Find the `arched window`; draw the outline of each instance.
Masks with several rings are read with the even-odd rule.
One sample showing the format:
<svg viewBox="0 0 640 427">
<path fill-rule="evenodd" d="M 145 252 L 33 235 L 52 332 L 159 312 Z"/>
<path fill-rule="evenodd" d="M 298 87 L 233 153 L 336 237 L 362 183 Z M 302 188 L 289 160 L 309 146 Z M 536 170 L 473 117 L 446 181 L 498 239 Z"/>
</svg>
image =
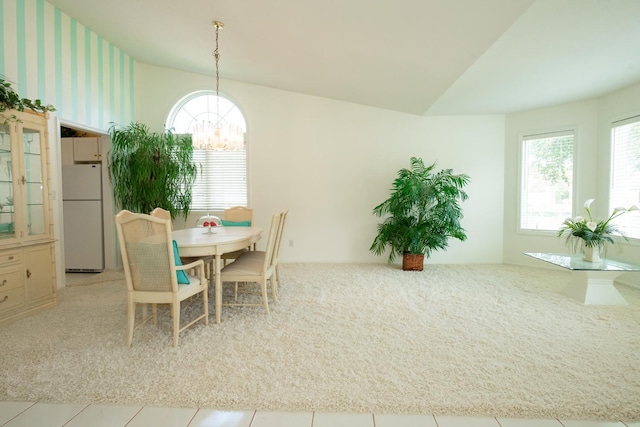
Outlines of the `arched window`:
<svg viewBox="0 0 640 427">
<path fill-rule="evenodd" d="M 221 151 L 194 149 L 194 162 L 199 165 L 198 175 L 192 189 L 192 199 L 191 210 L 211 212 L 220 211 L 233 206 L 247 206 L 248 201 L 247 162 L 246 143 L 241 150 Z M 238 107 L 231 101 L 210 91 L 199 91 L 188 95 L 179 101 L 170 112 L 166 126 L 178 134 L 193 133 L 196 123 L 217 123 L 239 127 L 246 132 L 246 126 L 244 118 Z"/>
</svg>

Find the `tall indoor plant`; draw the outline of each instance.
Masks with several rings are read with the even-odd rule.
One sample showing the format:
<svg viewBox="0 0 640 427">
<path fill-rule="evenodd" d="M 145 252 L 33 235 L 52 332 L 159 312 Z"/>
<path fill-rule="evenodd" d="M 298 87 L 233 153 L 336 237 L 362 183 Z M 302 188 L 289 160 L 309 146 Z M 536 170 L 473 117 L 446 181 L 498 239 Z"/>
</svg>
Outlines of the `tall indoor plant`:
<svg viewBox="0 0 640 427">
<path fill-rule="evenodd" d="M 123 128 L 112 126 L 109 131 L 112 142 L 112 148 L 110 153 L 108 167 L 116 204 L 121 208 L 135 212 L 148 213 L 158 207 L 168 210 L 173 218 L 180 216 L 187 217 L 192 199 L 191 188 L 196 178 L 197 168 L 192 159 L 193 151 L 191 135 L 178 135 L 169 130 L 163 133 L 150 132 L 147 126 L 138 122 Z"/>
<path fill-rule="evenodd" d="M 382 255 L 388 247 L 390 251 L 388 261 L 392 263 L 399 254 L 403 256 L 403 270 L 423 270 L 424 256 L 429 257 L 433 251 L 447 248 L 449 237 L 464 241 L 467 237 L 465 231 L 460 222 L 463 216 L 460 203 L 469 197 L 463 189 L 470 181 L 469 175 L 461 174 L 455 175 L 451 168 L 435 172 L 436 163 L 426 167 L 421 158 L 411 157 L 411 169 L 401 169 L 393 183 L 392 193 L 388 199 L 374 208 L 373 213 L 379 217 L 389 215 L 377 228 L 378 233 L 369 249 L 377 255 Z"/>
</svg>

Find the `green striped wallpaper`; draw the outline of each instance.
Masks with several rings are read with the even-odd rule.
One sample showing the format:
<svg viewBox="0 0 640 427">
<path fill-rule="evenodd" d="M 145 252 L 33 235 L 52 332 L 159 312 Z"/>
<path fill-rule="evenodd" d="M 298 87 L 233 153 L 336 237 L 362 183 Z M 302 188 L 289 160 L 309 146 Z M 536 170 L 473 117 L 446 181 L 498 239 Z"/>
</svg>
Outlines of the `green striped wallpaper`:
<svg viewBox="0 0 640 427">
<path fill-rule="evenodd" d="M 0 32 L 0 75 L 11 83 L 22 97 L 41 100 L 56 107 L 58 116 L 67 121 L 106 131 L 112 124 L 127 125 L 134 121 L 134 79 L 135 61 L 119 49 L 97 35 L 89 29 L 43 0 L 0 0 L 0 21 L 2 25 Z"/>
</svg>

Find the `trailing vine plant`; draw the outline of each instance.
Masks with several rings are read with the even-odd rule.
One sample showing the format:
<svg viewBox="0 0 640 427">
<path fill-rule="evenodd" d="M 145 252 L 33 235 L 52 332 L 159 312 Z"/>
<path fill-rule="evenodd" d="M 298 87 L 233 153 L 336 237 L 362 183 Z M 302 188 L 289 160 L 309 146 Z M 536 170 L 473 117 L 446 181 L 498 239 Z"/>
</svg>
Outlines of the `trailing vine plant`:
<svg viewBox="0 0 640 427">
<path fill-rule="evenodd" d="M 109 130 L 112 146 L 108 160 L 108 169 L 115 201 L 120 208 L 140 213 L 148 213 L 157 207 L 163 208 L 171 213 L 171 217 L 182 216 L 186 219 L 189 212 L 192 199 L 191 190 L 197 174 L 197 168 L 192 159 L 193 149 L 191 134 L 174 134 L 171 130 L 161 133 L 150 132 L 146 125 L 136 122 L 124 128 L 120 128 L 114 125 Z"/>
<path fill-rule="evenodd" d="M 1 114 L 8 110 L 12 110 L 23 111 L 27 109 L 38 112 L 56 111 L 55 107 L 51 104 L 44 105 L 40 99 L 32 100 L 25 98 L 21 98 L 15 90 L 11 87 L 11 83 L 0 77 L 0 120 L 2 120 L 2 124 L 5 125 L 12 121 L 18 121 L 18 118 L 13 114 L 9 115 Z"/>
</svg>

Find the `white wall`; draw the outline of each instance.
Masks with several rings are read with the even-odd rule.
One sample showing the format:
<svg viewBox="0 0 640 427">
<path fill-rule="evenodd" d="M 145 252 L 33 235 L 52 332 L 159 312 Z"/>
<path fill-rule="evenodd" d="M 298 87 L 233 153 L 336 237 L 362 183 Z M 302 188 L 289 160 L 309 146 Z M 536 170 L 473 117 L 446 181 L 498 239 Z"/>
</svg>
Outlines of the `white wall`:
<svg viewBox="0 0 640 427">
<path fill-rule="evenodd" d="M 283 262 L 386 262 L 386 258 L 376 257 L 369 252 L 379 220 L 371 214 L 373 207 L 386 199 L 398 169 L 409 166 L 410 156 L 422 157 L 426 164 L 437 160 L 440 168 L 452 168 L 454 172 L 470 174 L 471 183 L 467 188 L 470 198 L 463 205 L 463 224 L 469 237 L 466 242 L 452 241 L 448 251 L 435 253 L 429 263 L 502 263 L 504 132 L 504 116 L 422 117 L 226 80 L 220 82 L 221 93 L 237 103 L 247 118 L 249 153 L 250 205 L 254 208 L 255 222 L 265 228 L 270 214 L 285 207 L 290 209 L 281 252 Z M 193 91 L 213 88 L 213 78 L 139 63 L 136 69 L 136 118 L 156 130 L 162 130 L 170 109 L 179 99 Z"/>
<path fill-rule="evenodd" d="M 517 231 L 519 169 L 519 135 L 572 128 L 576 130 L 576 151 L 574 183 L 574 211 L 576 215 L 583 213 L 584 202 L 591 197 L 596 199 L 592 207 L 596 216 L 604 217 L 609 215 L 608 206 L 610 133 L 612 120 L 640 114 L 640 83 L 599 99 L 557 106 L 531 111 L 507 115 L 506 120 L 505 170 L 504 217 L 504 263 L 510 263 L 541 266 L 539 262 L 523 255 L 523 252 L 568 252 L 564 238 L 558 238 L 555 232 L 543 233 L 526 233 Z M 619 246 L 623 252 L 617 253 L 615 249 L 610 249 L 608 254 L 624 260 L 638 262 L 640 258 L 640 243 L 637 239 L 628 244 L 623 242 Z M 640 284 L 637 275 L 627 274 L 622 277 L 623 281 Z"/>
</svg>

